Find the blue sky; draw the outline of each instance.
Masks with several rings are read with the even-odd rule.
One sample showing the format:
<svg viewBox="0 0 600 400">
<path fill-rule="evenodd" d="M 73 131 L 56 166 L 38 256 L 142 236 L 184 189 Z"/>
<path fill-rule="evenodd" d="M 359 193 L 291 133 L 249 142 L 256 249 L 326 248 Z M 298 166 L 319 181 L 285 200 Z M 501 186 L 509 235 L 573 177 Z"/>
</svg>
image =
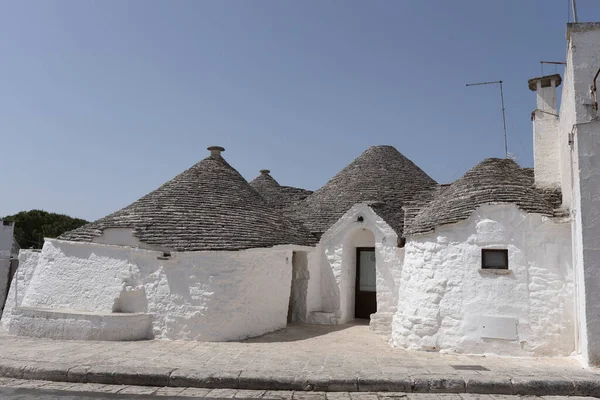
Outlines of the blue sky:
<svg viewBox="0 0 600 400">
<path fill-rule="evenodd" d="M 0 2 L 0 111 L 2 196 L 0 216 L 37 208 L 93 220 L 127 205 L 205 157 L 209 145 L 225 146 L 224 157 L 250 181 L 265 167 L 282 184 L 316 190 L 370 145 L 392 144 L 440 183 L 451 182 L 484 158 L 504 155 L 499 93 L 497 86 L 466 88 L 465 83 L 504 79 L 509 150 L 522 166 L 532 166 L 532 139 L 530 113 L 535 107 L 535 95 L 527 89 L 527 79 L 541 74 L 539 60 L 564 60 L 568 0 L 440 1 L 332 1 L 318 0 L 296 1 L 24 1 Z M 600 20 L 598 0 L 578 0 L 580 22 Z M 545 66 L 545 74 L 555 73 L 554 66 Z"/>
</svg>

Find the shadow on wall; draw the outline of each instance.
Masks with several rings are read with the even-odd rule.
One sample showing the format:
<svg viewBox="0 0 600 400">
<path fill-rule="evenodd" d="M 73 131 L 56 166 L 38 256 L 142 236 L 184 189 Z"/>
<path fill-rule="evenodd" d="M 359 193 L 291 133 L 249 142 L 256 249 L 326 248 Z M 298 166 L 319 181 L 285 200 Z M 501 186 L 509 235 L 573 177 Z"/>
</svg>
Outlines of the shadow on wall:
<svg viewBox="0 0 600 400">
<path fill-rule="evenodd" d="M 357 320 L 345 324 L 337 325 L 315 325 L 295 324 L 289 325 L 283 329 L 257 337 L 246 339 L 238 342 L 241 343 L 267 343 L 290 342 L 305 340 L 329 334 L 335 332 L 345 330 L 357 325 L 368 325 L 368 320 Z"/>
</svg>

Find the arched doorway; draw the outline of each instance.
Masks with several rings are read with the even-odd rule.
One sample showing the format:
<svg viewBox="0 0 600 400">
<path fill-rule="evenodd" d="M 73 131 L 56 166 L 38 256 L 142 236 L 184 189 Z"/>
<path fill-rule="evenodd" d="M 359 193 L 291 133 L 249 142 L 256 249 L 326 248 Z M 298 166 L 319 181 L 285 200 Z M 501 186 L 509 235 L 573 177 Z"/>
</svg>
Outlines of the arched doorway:
<svg viewBox="0 0 600 400">
<path fill-rule="evenodd" d="M 376 259 L 374 247 L 356 247 L 356 274 L 355 297 L 355 318 L 364 319 L 370 319 L 371 314 L 377 313 L 376 284 Z"/>
<path fill-rule="evenodd" d="M 353 230 L 346 235 L 344 246 L 345 260 L 343 268 L 348 277 L 347 295 L 348 305 L 347 312 L 350 319 L 354 318 L 361 319 L 370 319 L 370 315 L 377 312 L 376 286 L 376 264 L 375 235 L 369 228 L 359 228 Z"/>
</svg>

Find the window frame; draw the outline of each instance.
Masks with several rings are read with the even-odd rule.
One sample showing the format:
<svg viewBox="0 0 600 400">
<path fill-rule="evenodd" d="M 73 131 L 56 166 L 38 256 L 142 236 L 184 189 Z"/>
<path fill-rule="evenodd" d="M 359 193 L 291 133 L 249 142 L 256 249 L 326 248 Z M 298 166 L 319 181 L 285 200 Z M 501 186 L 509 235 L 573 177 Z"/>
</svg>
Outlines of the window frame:
<svg viewBox="0 0 600 400">
<path fill-rule="evenodd" d="M 481 269 L 484 270 L 509 270 L 509 264 L 508 249 L 481 249 Z M 486 266 L 485 263 L 485 253 L 503 253 L 506 261 L 505 266 L 501 267 L 494 267 Z"/>
</svg>

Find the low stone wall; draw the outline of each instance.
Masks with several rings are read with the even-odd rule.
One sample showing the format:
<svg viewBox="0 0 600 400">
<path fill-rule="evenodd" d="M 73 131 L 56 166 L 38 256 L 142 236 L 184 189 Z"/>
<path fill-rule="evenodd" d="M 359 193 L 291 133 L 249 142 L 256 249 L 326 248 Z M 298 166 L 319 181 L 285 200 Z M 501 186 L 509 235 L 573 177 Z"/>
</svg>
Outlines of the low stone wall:
<svg viewBox="0 0 600 400">
<path fill-rule="evenodd" d="M 108 315 L 112 313 L 152 313 L 152 334 L 154 338 L 183 340 L 222 341 L 237 340 L 260 335 L 286 327 L 292 279 L 292 250 L 285 248 L 254 249 L 238 251 L 171 252 L 170 256 L 164 257 L 163 252 L 120 246 L 46 239 L 33 273 L 25 282 L 19 283 L 18 289 L 27 288 L 19 306 L 57 310 L 77 310 Z"/>
<path fill-rule="evenodd" d="M 64 340 L 91 340 L 114 341 L 127 341 L 149 339 L 151 334 L 151 315 L 143 313 L 108 313 L 86 312 L 70 310 L 47 309 L 30 307 L 18 307 L 13 310 L 12 320 L 8 328 L 8 334 Z"/>
</svg>

